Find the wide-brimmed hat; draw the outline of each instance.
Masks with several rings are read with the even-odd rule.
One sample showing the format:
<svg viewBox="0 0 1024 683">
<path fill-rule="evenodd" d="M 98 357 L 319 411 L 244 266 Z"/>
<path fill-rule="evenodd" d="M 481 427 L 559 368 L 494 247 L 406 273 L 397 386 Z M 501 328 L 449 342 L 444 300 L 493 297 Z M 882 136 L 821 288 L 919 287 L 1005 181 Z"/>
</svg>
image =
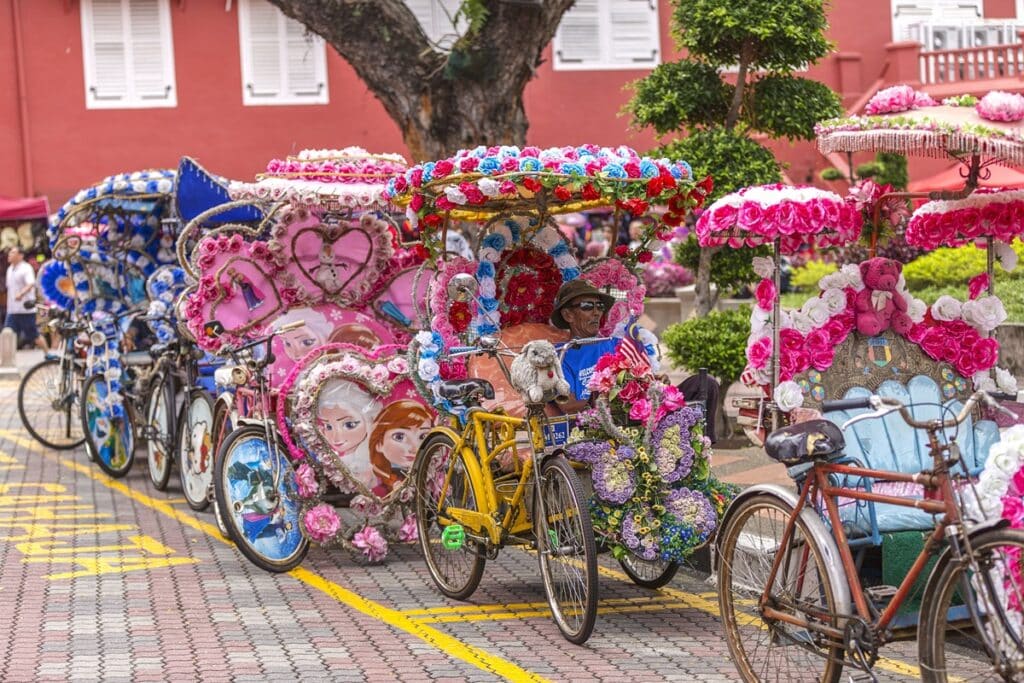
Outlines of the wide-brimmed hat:
<svg viewBox="0 0 1024 683">
<path fill-rule="evenodd" d="M 562 309 L 576 299 L 585 296 L 597 297 L 605 303 L 606 308 L 610 308 L 615 302 L 614 297 L 598 289 L 582 278 L 578 278 L 562 285 L 556 296 L 554 308 L 551 317 L 552 324 L 561 329 L 569 329 L 569 325 L 562 315 Z"/>
</svg>

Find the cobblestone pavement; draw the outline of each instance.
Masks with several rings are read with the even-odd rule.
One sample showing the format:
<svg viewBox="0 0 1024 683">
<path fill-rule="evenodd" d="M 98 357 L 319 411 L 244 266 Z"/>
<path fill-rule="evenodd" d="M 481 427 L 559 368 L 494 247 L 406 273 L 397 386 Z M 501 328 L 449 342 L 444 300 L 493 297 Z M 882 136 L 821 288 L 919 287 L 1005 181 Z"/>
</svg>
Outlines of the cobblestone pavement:
<svg viewBox="0 0 1024 683">
<path fill-rule="evenodd" d="M 512 548 L 488 564 L 483 582 L 469 603 L 444 599 L 433 587 L 417 547 L 397 547 L 384 565 L 367 567 L 341 551 L 312 550 L 301 567 L 285 575 L 271 575 L 252 566 L 217 532 L 210 513 L 193 513 L 174 486 L 163 494 L 151 488 L 141 458 L 124 480 L 112 480 L 89 463 L 83 450 L 56 452 L 37 445 L 21 427 L 16 409 L 14 381 L 0 381 L 0 592 L 0 681 L 122 680 L 153 681 L 403 680 L 726 681 L 737 678 L 721 632 L 713 586 L 700 573 L 684 570 L 670 586 L 657 592 L 633 586 L 609 556 L 601 556 L 601 615 L 593 638 L 582 648 L 563 641 L 547 610 L 535 557 Z M 916 679 L 916 644 L 888 647 L 878 672 L 882 680 Z"/>
</svg>

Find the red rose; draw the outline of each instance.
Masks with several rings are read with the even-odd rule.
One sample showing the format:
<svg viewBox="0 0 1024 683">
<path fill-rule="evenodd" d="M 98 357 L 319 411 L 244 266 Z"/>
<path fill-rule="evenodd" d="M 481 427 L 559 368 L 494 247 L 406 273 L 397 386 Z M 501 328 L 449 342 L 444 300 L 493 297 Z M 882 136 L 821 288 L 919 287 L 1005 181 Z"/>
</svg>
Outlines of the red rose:
<svg viewBox="0 0 1024 683">
<path fill-rule="evenodd" d="M 417 187 L 421 186 L 422 182 L 422 177 L 423 173 L 422 168 L 417 167 L 413 169 L 410 173 L 410 182 L 412 186 Z"/>
<path fill-rule="evenodd" d="M 404 176 L 398 175 L 395 179 L 394 186 L 395 192 L 400 193 L 404 192 L 408 188 L 408 184 Z"/>
<path fill-rule="evenodd" d="M 972 357 L 976 372 L 980 370 L 988 370 L 997 362 L 999 350 L 999 342 L 994 338 L 982 338 L 976 342 L 971 350 Z"/>
<path fill-rule="evenodd" d="M 637 256 L 637 261 L 640 263 L 647 263 L 652 261 L 653 257 L 652 251 L 645 250 L 640 250 Z"/>
<path fill-rule="evenodd" d="M 468 173 L 477 169 L 480 160 L 476 157 L 466 157 L 461 160 L 459 166 L 461 172 Z"/>
<path fill-rule="evenodd" d="M 587 184 L 583 186 L 581 194 L 584 200 L 596 200 L 600 198 L 601 194 L 599 190 L 591 183 L 587 183 Z"/>
<path fill-rule="evenodd" d="M 665 189 L 674 189 L 677 184 L 675 179 L 667 169 L 662 169 L 659 177 L 661 178 L 662 184 Z"/>
<path fill-rule="evenodd" d="M 454 169 L 454 164 L 449 160 L 443 160 L 436 162 L 433 172 L 433 178 L 439 178 L 444 177 L 450 174 Z"/>
<path fill-rule="evenodd" d="M 626 172 L 628 177 L 633 178 L 637 178 L 641 177 L 641 171 L 639 163 L 636 161 L 629 161 L 622 166 Z"/>
<path fill-rule="evenodd" d="M 804 348 L 805 340 L 804 335 L 795 329 L 787 328 L 780 331 L 780 348 L 789 351 L 800 351 Z"/>
<path fill-rule="evenodd" d="M 524 188 L 531 192 L 535 193 L 539 191 L 542 187 L 541 183 L 534 178 L 527 177 L 522 179 L 522 184 Z"/>
<path fill-rule="evenodd" d="M 684 219 L 683 215 L 670 211 L 662 216 L 662 222 L 666 225 L 673 227 L 677 227 L 683 223 Z M 658 233 L 658 239 L 667 240 L 672 236 L 668 233 Z"/>
<path fill-rule="evenodd" d="M 646 188 L 646 197 L 651 198 L 660 195 L 663 189 L 663 182 L 659 176 L 648 181 Z"/>
<path fill-rule="evenodd" d="M 711 193 L 713 191 L 714 185 L 713 177 L 711 175 L 707 175 L 707 176 L 698 183 L 697 182 L 697 187 L 701 189 L 706 195 Z"/>
<path fill-rule="evenodd" d="M 461 333 L 467 330 L 472 319 L 472 315 L 469 308 L 468 304 L 464 302 L 456 302 L 450 305 L 449 314 L 449 321 L 456 333 Z"/>
<path fill-rule="evenodd" d="M 462 188 L 463 193 L 467 198 L 468 203 L 477 205 L 482 204 L 486 201 L 486 197 L 478 187 L 472 184 L 466 184 L 466 186 Z"/>
<path fill-rule="evenodd" d="M 431 213 L 423 217 L 423 222 L 430 227 L 437 227 L 443 224 L 444 220 L 440 215 Z"/>
<path fill-rule="evenodd" d="M 627 245 L 617 245 L 615 248 L 615 253 L 620 257 L 625 257 L 628 253 L 629 249 Z"/>
<path fill-rule="evenodd" d="M 553 193 L 558 200 L 563 201 L 567 201 L 572 197 L 572 193 L 569 189 L 564 186 L 559 185 L 554 188 Z"/>
<path fill-rule="evenodd" d="M 668 204 L 670 211 L 680 214 L 684 214 L 688 208 L 689 204 L 687 197 L 683 194 L 677 194 L 669 199 Z"/>
</svg>

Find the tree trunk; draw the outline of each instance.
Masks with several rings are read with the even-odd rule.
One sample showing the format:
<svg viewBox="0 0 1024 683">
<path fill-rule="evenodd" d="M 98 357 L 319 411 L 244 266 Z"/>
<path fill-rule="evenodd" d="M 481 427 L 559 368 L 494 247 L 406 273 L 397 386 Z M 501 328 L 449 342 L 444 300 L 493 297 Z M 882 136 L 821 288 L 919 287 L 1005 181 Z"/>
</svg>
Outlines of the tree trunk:
<svg viewBox="0 0 1024 683">
<path fill-rule="evenodd" d="M 711 311 L 717 301 L 718 293 L 712 296 L 710 289 L 710 273 L 712 256 L 719 251 L 721 247 L 708 247 L 700 250 L 697 272 L 695 276 L 695 309 L 697 317 L 703 317 Z"/>
<path fill-rule="evenodd" d="M 541 4 L 511 3 L 500 0 L 474 0 L 486 7 L 487 17 L 477 33 L 462 36 L 447 53 L 431 44 L 415 16 L 403 0 L 269 0 L 273 4 L 323 38 L 345 58 L 402 131 L 403 138 L 414 162 L 448 157 L 461 148 L 502 144 L 524 145 L 528 124 L 521 95 L 541 60 L 541 53 L 552 38 L 563 15 L 575 0 L 546 0 Z"/>
<path fill-rule="evenodd" d="M 729 112 L 728 113 L 725 126 L 728 130 L 733 130 L 738 121 L 741 110 L 746 78 L 747 69 L 753 56 L 753 46 L 751 42 L 746 41 L 741 48 L 740 57 L 737 73 L 737 79 Z"/>
</svg>

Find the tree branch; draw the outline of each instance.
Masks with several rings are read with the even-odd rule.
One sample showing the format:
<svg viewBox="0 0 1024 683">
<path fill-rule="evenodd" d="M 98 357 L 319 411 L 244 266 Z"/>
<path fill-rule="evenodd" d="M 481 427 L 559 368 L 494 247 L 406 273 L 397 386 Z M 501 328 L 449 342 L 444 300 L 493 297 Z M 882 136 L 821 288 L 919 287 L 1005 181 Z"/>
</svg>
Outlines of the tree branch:
<svg viewBox="0 0 1024 683">
<path fill-rule="evenodd" d="M 754 46 L 750 40 L 745 40 L 741 49 L 737 76 L 737 80 L 730 109 L 726 119 L 725 126 L 729 131 L 733 130 L 739 118 L 745 86 L 747 69 L 753 58 L 754 54 Z"/>
</svg>

